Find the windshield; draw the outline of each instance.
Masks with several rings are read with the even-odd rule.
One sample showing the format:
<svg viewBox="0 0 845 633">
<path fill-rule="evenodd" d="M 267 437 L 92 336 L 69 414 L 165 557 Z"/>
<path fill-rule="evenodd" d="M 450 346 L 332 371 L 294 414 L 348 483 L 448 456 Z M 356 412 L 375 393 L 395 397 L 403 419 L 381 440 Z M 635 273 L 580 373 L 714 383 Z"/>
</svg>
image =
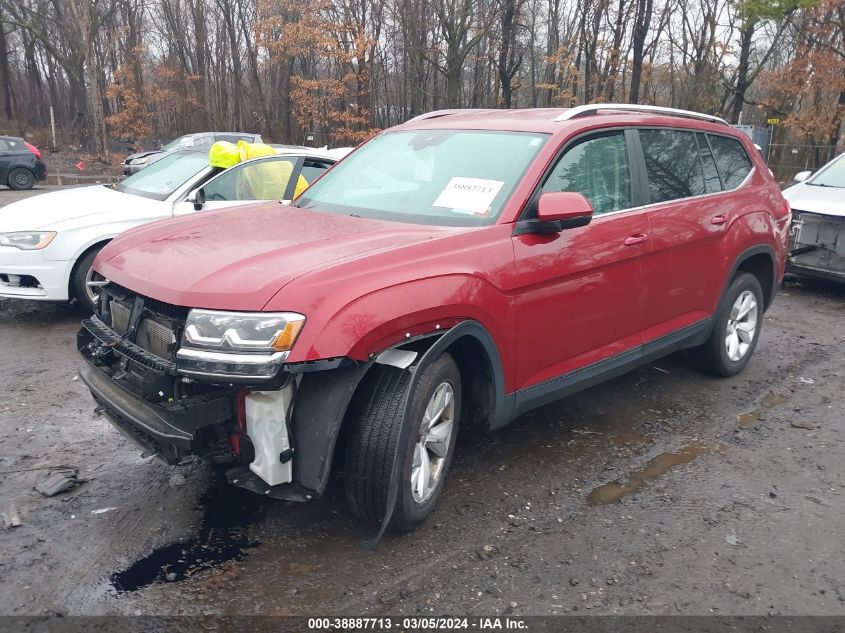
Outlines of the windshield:
<svg viewBox="0 0 845 633">
<path fill-rule="evenodd" d="M 439 225 L 466 226 L 489 224 L 495 221 L 528 166 L 549 136 L 543 134 L 512 132 L 455 130 L 394 131 L 380 135 L 342 161 L 309 188 L 297 201 L 296 206 L 362 217 Z"/>
<path fill-rule="evenodd" d="M 808 182 L 808 184 L 818 186 L 824 186 L 841 188 L 845 188 L 845 153 L 842 156 L 831 163 Z"/>
<path fill-rule="evenodd" d="M 137 173 L 122 180 L 115 187 L 116 191 L 158 200 L 164 200 L 202 170 L 209 167 L 209 159 L 206 153 L 174 153 L 151 164 Z"/>
<path fill-rule="evenodd" d="M 191 135 L 185 135 L 178 138 L 161 147 L 162 150 L 175 150 L 190 147 L 193 145 L 192 139 Z"/>
</svg>

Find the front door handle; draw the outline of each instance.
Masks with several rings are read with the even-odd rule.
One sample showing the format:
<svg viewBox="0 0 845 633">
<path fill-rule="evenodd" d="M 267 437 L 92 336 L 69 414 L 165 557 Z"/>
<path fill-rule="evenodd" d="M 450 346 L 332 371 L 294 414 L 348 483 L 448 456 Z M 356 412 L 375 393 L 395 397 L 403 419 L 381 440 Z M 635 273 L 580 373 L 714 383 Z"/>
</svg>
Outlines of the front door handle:
<svg viewBox="0 0 845 633">
<path fill-rule="evenodd" d="M 723 225 L 727 222 L 727 218 L 725 216 L 721 215 L 717 215 L 711 219 L 711 224 L 714 225 Z"/>
<path fill-rule="evenodd" d="M 627 237 L 624 241 L 624 245 L 629 246 L 639 244 L 645 242 L 647 238 L 647 234 L 638 234 Z"/>
</svg>

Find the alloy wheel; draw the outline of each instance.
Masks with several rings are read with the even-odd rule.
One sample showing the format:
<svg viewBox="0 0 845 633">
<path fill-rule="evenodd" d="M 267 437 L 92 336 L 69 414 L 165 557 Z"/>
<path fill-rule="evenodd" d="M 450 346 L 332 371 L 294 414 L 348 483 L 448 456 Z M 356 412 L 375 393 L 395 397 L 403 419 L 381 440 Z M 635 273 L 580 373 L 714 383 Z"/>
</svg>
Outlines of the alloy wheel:
<svg viewBox="0 0 845 633">
<path fill-rule="evenodd" d="M 745 290 L 737 298 L 732 307 L 728 318 L 724 342 L 728 358 L 734 362 L 740 361 L 748 352 L 756 334 L 758 314 L 758 304 L 754 293 L 749 290 Z"/>
<path fill-rule="evenodd" d="M 86 274 L 85 281 L 85 290 L 87 298 L 95 308 L 99 304 L 100 294 L 99 288 L 103 285 L 103 282 L 105 278 L 95 272 L 93 268 L 89 268 Z"/>
<path fill-rule="evenodd" d="M 443 382 L 436 388 L 427 405 L 420 424 L 414 452 L 411 476 L 411 486 L 414 500 L 418 503 L 423 503 L 431 497 L 441 478 L 446 460 L 452 440 L 455 416 L 455 403 L 453 387 L 449 382 Z"/>
</svg>

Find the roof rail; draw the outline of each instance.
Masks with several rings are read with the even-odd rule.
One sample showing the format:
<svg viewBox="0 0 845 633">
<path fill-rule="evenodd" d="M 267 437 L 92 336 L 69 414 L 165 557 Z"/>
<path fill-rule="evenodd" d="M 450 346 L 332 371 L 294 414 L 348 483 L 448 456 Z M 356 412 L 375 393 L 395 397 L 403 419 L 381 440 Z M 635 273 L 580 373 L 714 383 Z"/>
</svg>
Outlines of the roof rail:
<svg viewBox="0 0 845 633">
<path fill-rule="evenodd" d="M 467 108 L 465 109 L 444 109 L 427 112 L 412 118 L 405 122 L 406 123 L 414 122 L 429 119 L 461 113 L 476 113 L 486 111 L 483 109 L 471 109 Z"/>
<path fill-rule="evenodd" d="M 636 104 L 622 104 L 607 103 L 603 104 L 589 104 L 577 106 L 566 110 L 553 120 L 558 122 L 598 113 L 605 110 L 617 110 L 658 114 L 701 120 L 730 125 L 725 119 L 715 116 L 687 110 L 656 106 Z"/>
</svg>

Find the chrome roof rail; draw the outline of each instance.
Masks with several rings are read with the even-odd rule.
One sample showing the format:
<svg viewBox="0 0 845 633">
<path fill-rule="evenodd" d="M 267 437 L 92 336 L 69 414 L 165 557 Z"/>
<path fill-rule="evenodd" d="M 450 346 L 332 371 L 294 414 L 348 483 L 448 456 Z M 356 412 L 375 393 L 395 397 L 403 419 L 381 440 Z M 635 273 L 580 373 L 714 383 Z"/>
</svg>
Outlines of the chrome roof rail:
<svg viewBox="0 0 845 633">
<path fill-rule="evenodd" d="M 490 111 L 487 109 L 471 109 L 468 108 L 464 109 L 445 109 L 432 111 L 424 113 L 412 118 L 405 122 L 406 123 L 414 122 L 428 119 L 437 118 L 450 115 L 465 113 L 476 113 Z"/>
<path fill-rule="evenodd" d="M 657 114 L 702 120 L 726 125 L 730 125 L 725 119 L 715 116 L 692 111 L 658 106 L 635 104 L 625 104 L 606 103 L 602 104 L 589 104 L 577 106 L 566 110 L 553 120 L 558 122 L 598 113 L 605 110 L 615 110 Z"/>
</svg>

